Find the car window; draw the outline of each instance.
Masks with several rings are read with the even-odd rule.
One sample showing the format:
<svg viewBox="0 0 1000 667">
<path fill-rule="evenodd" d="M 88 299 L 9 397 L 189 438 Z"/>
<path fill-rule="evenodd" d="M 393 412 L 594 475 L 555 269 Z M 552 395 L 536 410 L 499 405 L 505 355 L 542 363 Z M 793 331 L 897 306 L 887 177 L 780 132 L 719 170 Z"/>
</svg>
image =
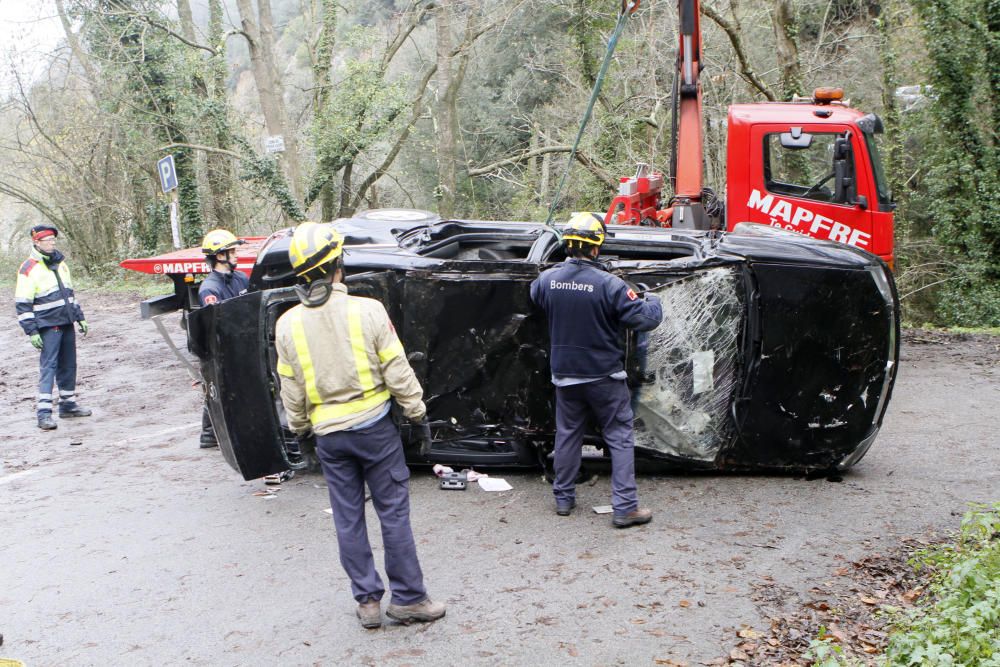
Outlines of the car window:
<svg viewBox="0 0 1000 667">
<path fill-rule="evenodd" d="M 799 148 L 787 148 L 782 145 L 780 133 L 770 133 L 764 136 L 764 164 L 765 186 L 768 191 L 776 194 L 834 203 L 846 203 L 835 199 L 833 158 L 836 139 L 845 137 L 844 133 L 811 133 L 812 139 L 807 147 Z M 853 178 L 854 167 L 852 162 L 849 166 L 849 176 Z"/>
</svg>

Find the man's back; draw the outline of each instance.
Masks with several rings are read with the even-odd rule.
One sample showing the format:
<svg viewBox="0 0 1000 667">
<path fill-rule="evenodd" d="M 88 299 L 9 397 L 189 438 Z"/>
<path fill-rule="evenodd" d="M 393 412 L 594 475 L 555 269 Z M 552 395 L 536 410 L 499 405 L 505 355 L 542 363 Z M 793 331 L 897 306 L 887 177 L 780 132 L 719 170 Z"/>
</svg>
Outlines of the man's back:
<svg viewBox="0 0 1000 667">
<path fill-rule="evenodd" d="M 557 376 L 580 377 L 604 377 L 624 370 L 624 352 L 620 335 L 625 327 L 641 331 L 654 329 L 660 322 L 663 312 L 658 299 L 643 300 L 622 280 L 608 272 L 595 262 L 582 259 L 571 259 L 542 273 L 531 285 L 531 299 L 546 311 L 549 322 L 552 373 Z"/>
</svg>

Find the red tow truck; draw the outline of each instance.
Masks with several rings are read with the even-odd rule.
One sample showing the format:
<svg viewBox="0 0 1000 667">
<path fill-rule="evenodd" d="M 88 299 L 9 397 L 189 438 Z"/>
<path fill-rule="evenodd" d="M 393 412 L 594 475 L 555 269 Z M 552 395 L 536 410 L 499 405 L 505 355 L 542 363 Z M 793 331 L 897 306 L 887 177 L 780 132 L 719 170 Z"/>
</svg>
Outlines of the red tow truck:
<svg viewBox="0 0 1000 667">
<path fill-rule="evenodd" d="M 604 219 L 607 224 L 643 225 L 702 230 L 717 229 L 731 231 L 741 222 L 758 223 L 859 247 L 893 264 L 893 212 L 895 208 L 874 137 L 884 129 L 879 117 L 851 108 L 838 88 L 818 88 L 810 99 L 732 105 L 728 114 L 727 167 L 725 204 L 703 182 L 702 46 L 698 0 L 679 0 L 680 40 L 673 92 L 674 121 L 669 180 L 641 165 L 634 176 L 621 179 L 619 190 Z M 672 184 L 674 195 L 665 200 L 661 193 L 667 179 Z"/>
</svg>

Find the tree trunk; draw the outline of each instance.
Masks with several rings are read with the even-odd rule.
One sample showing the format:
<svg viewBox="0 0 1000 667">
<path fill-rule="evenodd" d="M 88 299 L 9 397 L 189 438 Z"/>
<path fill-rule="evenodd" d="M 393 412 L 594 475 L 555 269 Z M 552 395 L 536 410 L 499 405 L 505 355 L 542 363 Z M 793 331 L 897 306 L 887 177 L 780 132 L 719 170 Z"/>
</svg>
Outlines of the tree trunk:
<svg viewBox="0 0 1000 667">
<path fill-rule="evenodd" d="M 774 10 L 772 14 L 772 20 L 776 41 L 777 64 L 780 70 L 780 95 L 782 100 L 790 100 L 796 95 L 803 95 L 803 86 L 797 39 L 798 25 L 792 0 L 775 0 Z"/>
<path fill-rule="evenodd" d="M 322 0 L 321 5 L 322 16 L 320 32 L 315 51 L 313 68 L 315 92 L 314 97 L 314 116 L 318 118 L 325 112 L 332 85 L 331 69 L 337 22 L 337 0 Z M 331 220 L 335 213 L 334 207 L 335 203 L 332 174 L 328 174 L 329 178 L 320 191 L 321 215 L 323 221 Z M 322 170 L 325 166 L 320 164 L 317 168 Z"/>
<path fill-rule="evenodd" d="M 452 16 L 452 2 L 442 1 L 435 10 L 435 21 L 438 95 L 437 115 L 438 119 L 437 144 L 438 187 L 439 196 L 438 211 L 441 216 L 446 219 L 453 217 L 455 209 L 456 175 L 456 120 L 457 112 L 453 87 L 451 22 Z"/>
<path fill-rule="evenodd" d="M 222 25 L 223 13 L 222 0 L 209 0 L 208 44 L 218 51 L 208 60 L 212 123 L 210 132 L 217 148 L 230 151 L 233 144 L 228 115 L 228 102 L 226 96 L 226 82 L 227 72 Z M 234 200 L 231 193 L 235 177 L 231 158 L 221 153 L 209 152 L 206 156 L 212 214 L 218 226 L 233 231 L 239 231 Z"/>
<path fill-rule="evenodd" d="M 189 0 L 177 0 L 178 10 L 178 15 L 180 20 L 183 37 L 192 42 L 196 42 L 195 31 L 195 26 L 191 6 Z"/>
<path fill-rule="evenodd" d="M 250 0 L 237 0 L 243 31 L 248 41 L 252 70 L 259 97 L 267 131 L 271 135 L 281 135 L 284 139 L 285 151 L 282 156 L 286 174 L 292 194 L 296 199 L 300 186 L 299 169 L 297 157 L 297 143 L 293 132 L 289 131 L 283 95 L 283 85 L 275 63 L 274 48 L 273 21 L 270 6 L 270 0 L 258 0 L 258 11 L 256 20 Z"/>
</svg>

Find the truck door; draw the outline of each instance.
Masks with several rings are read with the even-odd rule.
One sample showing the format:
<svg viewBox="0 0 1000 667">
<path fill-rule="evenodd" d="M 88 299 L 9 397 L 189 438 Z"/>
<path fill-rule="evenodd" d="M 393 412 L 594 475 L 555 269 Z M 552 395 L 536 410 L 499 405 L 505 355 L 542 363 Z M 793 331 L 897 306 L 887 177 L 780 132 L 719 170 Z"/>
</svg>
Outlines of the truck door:
<svg viewBox="0 0 1000 667">
<path fill-rule="evenodd" d="M 274 323 L 279 315 L 299 301 L 291 288 L 252 292 L 214 305 L 192 311 L 188 320 L 190 349 L 201 359 L 202 373 L 208 395 L 211 418 L 223 457 L 246 481 L 301 466 L 289 461 L 286 447 L 292 435 L 283 425 L 283 414 L 277 392 L 273 342 Z"/>
<path fill-rule="evenodd" d="M 847 126 L 823 125 L 794 127 L 761 124 L 751 127 L 750 137 L 749 182 L 746 210 L 747 221 L 766 224 L 819 238 L 841 242 L 874 252 L 872 221 L 867 199 L 858 197 L 858 182 L 866 192 L 870 178 L 859 132 Z M 733 202 L 742 209 L 743 202 Z"/>
</svg>

